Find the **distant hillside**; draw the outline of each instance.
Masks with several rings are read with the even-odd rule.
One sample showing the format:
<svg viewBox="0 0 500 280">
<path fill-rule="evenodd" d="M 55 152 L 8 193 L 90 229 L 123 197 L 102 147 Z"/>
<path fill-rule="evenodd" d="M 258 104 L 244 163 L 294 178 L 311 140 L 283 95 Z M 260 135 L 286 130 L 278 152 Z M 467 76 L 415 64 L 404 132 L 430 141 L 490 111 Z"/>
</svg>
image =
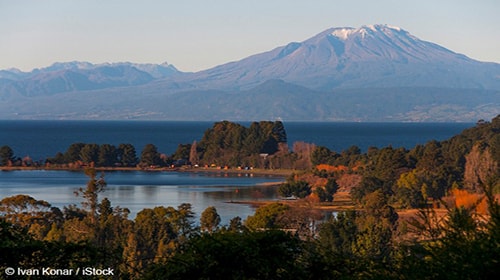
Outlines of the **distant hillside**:
<svg viewBox="0 0 500 280">
<path fill-rule="evenodd" d="M 28 73 L 13 69 L 0 71 L 0 119 L 100 119 L 241 120 L 269 119 L 331 121 L 475 121 L 479 119 L 490 119 L 500 113 L 500 64 L 479 62 L 435 44 L 421 40 L 401 28 L 384 25 L 373 25 L 356 28 L 330 28 L 303 42 L 296 42 L 259 54 L 195 73 L 185 73 L 168 64 L 147 64 L 119 63 L 95 65 L 83 62 L 58 63 Z"/>
</svg>

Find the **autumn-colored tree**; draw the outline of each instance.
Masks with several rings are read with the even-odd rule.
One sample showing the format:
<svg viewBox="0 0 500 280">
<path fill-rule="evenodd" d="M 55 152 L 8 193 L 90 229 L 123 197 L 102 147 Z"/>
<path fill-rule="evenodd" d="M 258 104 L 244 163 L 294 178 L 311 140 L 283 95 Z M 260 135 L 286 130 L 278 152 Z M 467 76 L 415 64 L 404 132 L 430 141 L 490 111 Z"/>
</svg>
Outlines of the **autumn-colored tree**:
<svg viewBox="0 0 500 280">
<path fill-rule="evenodd" d="M 460 207 L 451 207 L 445 217 L 438 219 L 432 218 L 438 216 L 433 212 L 429 213 L 422 211 L 418 220 L 416 219 L 411 223 L 412 229 L 417 235 L 427 238 L 421 242 L 413 244 L 406 249 L 408 253 L 401 265 L 401 275 L 411 275 L 416 279 L 429 279 L 433 278 L 448 279 L 497 279 L 500 275 L 498 267 L 498 257 L 500 253 L 500 207 L 492 193 L 492 186 L 488 185 L 484 190 L 489 211 L 489 219 L 478 219 L 477 215 L 472 208 Z"/>
<path fill-rule="evenodd" d="M 297 169 L 308 169 L 312 168 L 313 164 L 311 160 L 312 152 L 316 149 L 316 145 L 308 143 L 302 141 L 298 141 L 293 143 L 293 151 L 296 156 L 295 166 L 293 166 Z"/>
<path fill-rule="evenodd" d="M 4 220 L 11 223 L 26 229 L 31 234 L 39 240 L 43 239 L 50 230 L 53 224 L 56 225 L 60 225 L 62 218 L 62 214 L 59 209 L 51 206 L 51 204 L 43 200 L 37 200 L 30 196 L 22 194 L 4 198 L 0 202 L 0 214 Z"/>
<path fill-rule="evenodd" d="M 195 139 L 191 145 L 189 155 L 189 162 L 193 165 L 198 165 L 200 160 L 199 158 L 197 141 Z"/>
<path fill-rule="evenodd" d="M 499 159 L 494 159 L 490 151 L 489 147 L 485 147 L 478 144 L 476 144 L 465 158 L 466 159 L 464 177 L 464 185 L 466 188 L 475 192 L 483 192 L 485 185 L 496 176 L 498 176 L 498 171 Z"/>
</svg>

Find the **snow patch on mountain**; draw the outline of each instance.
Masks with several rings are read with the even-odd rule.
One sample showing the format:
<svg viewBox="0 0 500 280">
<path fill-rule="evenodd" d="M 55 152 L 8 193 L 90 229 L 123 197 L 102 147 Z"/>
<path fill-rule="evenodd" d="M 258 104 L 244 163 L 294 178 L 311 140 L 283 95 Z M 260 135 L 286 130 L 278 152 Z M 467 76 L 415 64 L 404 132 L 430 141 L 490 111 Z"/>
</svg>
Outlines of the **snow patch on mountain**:
<svg viewBox="0 0 500 280">
<path fill-rule="evenodd" d="M 363 39 L 370 34 L 375 34 L 373 33 L 380 32 L 389 35 L 394 31 L 398 32 L 402 32 L 408 33 L 399 27 L 390 25 L 382 24 L 378 24 L 374 25 L 365 25 L 359 28 L 346 27 L 340 28 L 334 28 L 330 34 L 340 39 L 345 41 L 349 39 L 350 37 L 358 35 Z"/>
<path fill-rule="evenodd" d="M 343 28 L 339 29 L 335 29 L 331 34 L 336 37 L 343 40 L 347 40 L 350 35 L 356 31 L 356 29 L 352 28 Z"/>
</svg>

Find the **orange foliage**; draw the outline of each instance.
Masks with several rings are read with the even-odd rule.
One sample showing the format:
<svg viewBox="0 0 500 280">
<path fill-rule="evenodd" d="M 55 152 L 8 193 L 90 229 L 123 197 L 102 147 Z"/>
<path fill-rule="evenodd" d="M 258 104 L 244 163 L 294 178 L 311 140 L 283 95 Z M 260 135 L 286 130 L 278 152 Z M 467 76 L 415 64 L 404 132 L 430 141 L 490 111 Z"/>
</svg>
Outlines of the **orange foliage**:
<svg viewBox="0 0 500 280">
<path fill-rule="evenodd" d="M 358 174 L 344 174 L 337 180 L 337 184 L 339 185 L 339 191 L 341 190 L 345 191 L 349 191 L 354 187 L 358 186 L 361 182 L 362 180 L 362 176 Z"/>
<path fill-rule="evenodd" d="M 330 165 L 326 164 L 320 164 L 315 167 L 319 170 L 324 170 L 328 172 L 345 171 L 349 170 L 348 169 L 348 167 L 343 165 L 335 166 Z"/>
<path fill-rule="evenodd" d="M 452 193 L 455 199 L 455 206 L 457 207 L 474 208 L 477 213 L 482 214 L 487 214 L 487 203 L 484 195 L 475 193 L 470 193 L 466 190 L 452 189 Z"/>
<path fill-rule="evenodd" d="M 313 203 L 311 204 L 316 204 L 320 202 L 319 196 L 315 193 L 314 192 L 312 193 L 306 198 L 308 202 Z"/>
<path fill-rule="evenodd" d="M 316 176 L 312 174 L 304 174 L 300 175 L 295 175 L 294 179 L 297 181 L 305 181 L 310 185 L 313 190 L 318 187 L 323 187 L 326 185 L 327 181 L 327 179 Z"/>
</svg>

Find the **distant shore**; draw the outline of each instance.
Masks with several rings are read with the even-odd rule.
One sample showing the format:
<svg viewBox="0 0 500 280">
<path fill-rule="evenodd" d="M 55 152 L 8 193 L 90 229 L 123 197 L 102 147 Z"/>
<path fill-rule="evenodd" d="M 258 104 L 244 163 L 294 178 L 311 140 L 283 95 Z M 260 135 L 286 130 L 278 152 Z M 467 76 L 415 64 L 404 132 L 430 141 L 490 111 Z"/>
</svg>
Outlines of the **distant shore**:
<svg viewBox="0 0 500 280">
<path fill-rule="evenodd" d="M 93 167 L 97 171 L 128 171 L 151 172 L 187 172 L 196 173 L 200 172 L 223 173 L 240 174 L 261 175 L 265 175 L 287 177 L 300 170 L 284 169 L 242 169 L 230 168 L 226 169 L 222 168 L 200 167 L 179 167 L 171 168 L 167 167 L 155 168 L 122 167 Z M 0 166 L 0 171 L 24 171 L 37 170 L 60 171 L 84 171 L 84 167 L 79 168 L 59 167 L 54 166 L 50 167 L 41 166 L 39 167 L 15 166 Z"/>
</svg>

